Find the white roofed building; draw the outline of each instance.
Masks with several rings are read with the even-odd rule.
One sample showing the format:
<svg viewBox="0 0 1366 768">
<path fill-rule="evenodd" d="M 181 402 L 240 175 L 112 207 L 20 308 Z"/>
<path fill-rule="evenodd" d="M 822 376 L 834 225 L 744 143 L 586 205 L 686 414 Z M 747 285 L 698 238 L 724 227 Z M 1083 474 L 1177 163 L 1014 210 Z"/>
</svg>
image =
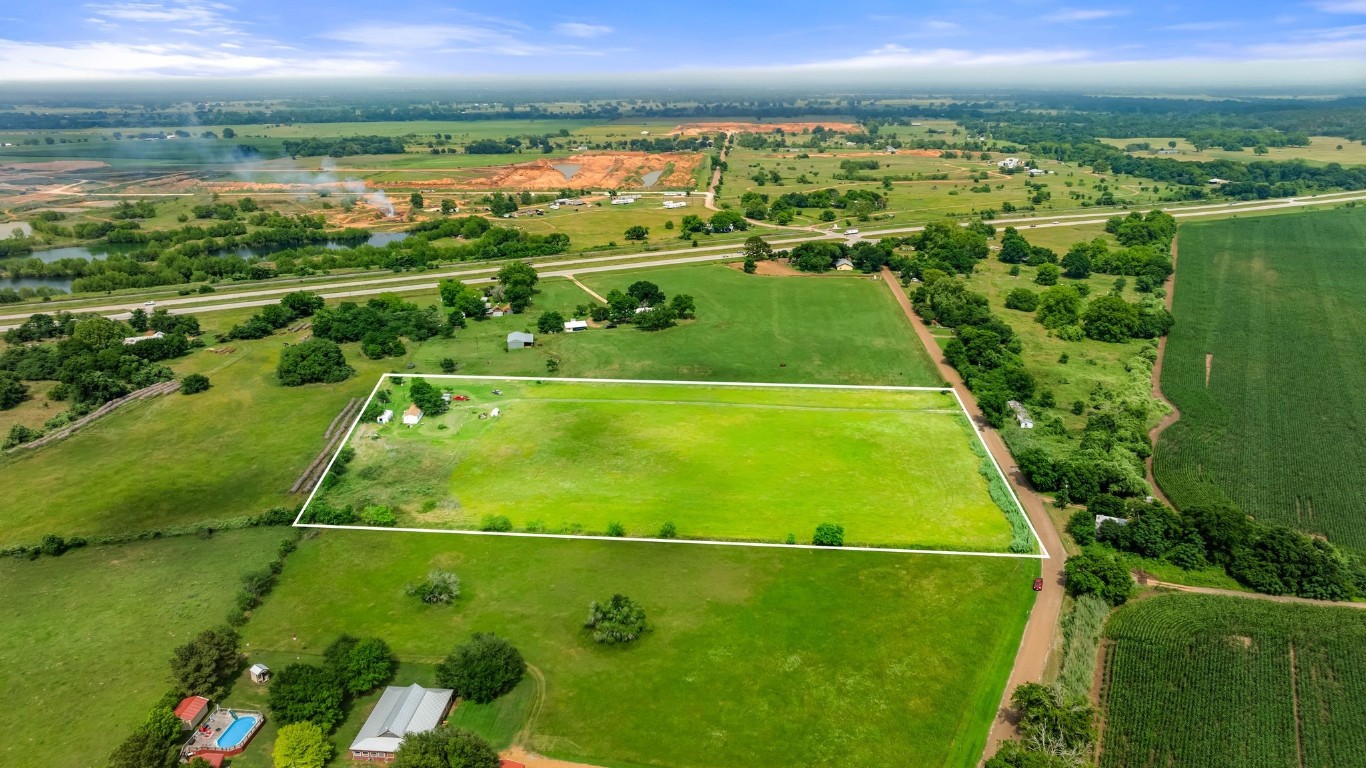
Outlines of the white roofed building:
<svg viewBox="0 0 1366 768">
<path fill-rule="evenodd" d="M 373 762 L 392 761 L 407 734 L 433 731 L 442 721 L 451 707 L 455 695 L 451 689 L 429 689 L 417 684 L 405 687 L 391 686 L 386 689 L 349 748 L 353 760 Z"/>
</svg>

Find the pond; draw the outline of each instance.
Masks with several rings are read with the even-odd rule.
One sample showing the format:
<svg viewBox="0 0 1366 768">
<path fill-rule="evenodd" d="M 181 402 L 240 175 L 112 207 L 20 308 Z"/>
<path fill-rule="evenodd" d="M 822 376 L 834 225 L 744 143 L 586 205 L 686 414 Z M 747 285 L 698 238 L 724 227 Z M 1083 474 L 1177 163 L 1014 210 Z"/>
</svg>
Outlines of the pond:
<svg viewBox="0 0 1366 768">
<path fill-rule="evenodd" d="M 569 163 L 557 163 L 552 166 L 563 175 L 566 181 L 572 179 L 581 169 L 581 164 Z"/>
<path fill-rule="evenodd" d="M 642 186 L 647 188 L 655 185 L 663 174 L 663 170 L 658 170 L 647 173 L 642 176 Z"/>
<path fill-rule="evenodd" d="M 64 259 L 102 260 L 113 254 L 135 251 L 142 246 L 129 244 L 97 244 L 90 246 L 73 246 L 33 252 L 22 259 L 36 258 L 45 263 L 49 263 Z M 71 278 L 58 277 L 44 278 L 25 277 L 12 279 L 0 278 L 0 288 L 47 287 L 70 291 L 73 282 Z M 409 236 L 409 232 L 379 232 L 371 234 L 364 244 L 382 248 L 389 243 L 402 241 Z M 213 255 L 229 253 L 246 258 L 254 256 L 265 257 L 286 248 L 255 248 L 243 247 L 232 251 L 219 252 Z M 336 250 L 353 247 L 357 244 L 332 241 L 321 244 L 327 249 Z"/>
<path fill-rule="evenodd" d="M 133 252 L 143 246 L 133 244 L 99 244 L 90 246 L 73 246 L 37 251 L 23 258 L 37 258 L 44 263 L 48 263 L 71 258 L 91 260 L 102 260 L 112 254 Z M 409 236 L 409 232 L 379 232 L 371 234 L 364 244 L 381 248 L 391 242 L 402 241 Z M 242 247 L 230 252 L 221 252 L 215 255 L 230 253 L 243 257 L 258 256 L 266 256 L 284 249 L 284 247 L 264 247 L 260 248 Z M 326 249 L 337 250 L 354 247 L 356 243 L 331 241 L 322 244 Z"/>
</svg>

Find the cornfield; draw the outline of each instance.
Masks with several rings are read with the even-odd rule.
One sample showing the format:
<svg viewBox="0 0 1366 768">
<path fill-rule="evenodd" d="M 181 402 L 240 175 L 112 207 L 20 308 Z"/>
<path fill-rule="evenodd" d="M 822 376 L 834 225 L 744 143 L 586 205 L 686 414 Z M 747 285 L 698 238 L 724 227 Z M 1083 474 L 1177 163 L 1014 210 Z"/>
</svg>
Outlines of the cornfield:
<svg viewBox="0 0 1366 768">
<path fill-rule="evenodd" d="M 1178 507 L 1229 499 L 1259 519 L 1290 525 L 1358 550 L 1366 550 L 1366 487 L 1359 472 L 1366 463 L 1366 328 L 1366 264 L 1361 248 L 1366 239 L 1366 209 L 1344 210 L 1189 224 L 1181 229 L 1174 311 L 1176 323 L 1167 341 L 1161 383 L 1164 393 L 1179 409 L 1182 417 L 1164 432 L 1155 449 L 1154 470 L 1159 484 Z"/>
<path fill-rule="evenodd" d="M 1165 768 L 1352 768 L 1366 765 L 1366 611 L 1285 604 L 1232 597 L 1185 594 L 1161 596 L 1127 605 L 1115 612 L 1105 631 L 1112 642 L 1107 658 L 1106 715 L 1100 763 L 1102 768 L 1161 766 Z"/>
</svg>

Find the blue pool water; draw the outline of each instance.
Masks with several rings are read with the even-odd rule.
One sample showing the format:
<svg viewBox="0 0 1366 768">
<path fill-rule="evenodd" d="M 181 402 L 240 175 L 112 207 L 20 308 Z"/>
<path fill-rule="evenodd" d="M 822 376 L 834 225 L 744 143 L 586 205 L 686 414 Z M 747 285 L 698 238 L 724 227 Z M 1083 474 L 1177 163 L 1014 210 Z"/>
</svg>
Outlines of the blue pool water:
<svg viewBox="0 0 1366 768">
<path fill-rule="evenodd" d="M 256 724 L 257 718 L 253 716 L 244 716 L 237 719 L 222 732 L 215 741 L 215 746 L 224 749 L 231 749 L 240 745 Z"/>
</svg>

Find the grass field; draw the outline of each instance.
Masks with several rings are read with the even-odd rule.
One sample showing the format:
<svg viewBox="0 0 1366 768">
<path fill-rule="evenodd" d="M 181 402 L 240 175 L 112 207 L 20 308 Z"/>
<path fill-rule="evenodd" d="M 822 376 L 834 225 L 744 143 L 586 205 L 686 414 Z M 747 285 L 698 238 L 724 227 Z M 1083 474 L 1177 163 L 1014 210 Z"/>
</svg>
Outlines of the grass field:
<svg viewBox="0 0 1366 768">
<path fill-rule="evenodd" d="M 723 547 L 674 547 L 655 544 L 327 531 L 292 555 L 279 586 L 245 630 L 251 653 L 317 654 L 340 632 L 384 637 L 404 662 L 433 663 L 475 631 L 492 631 L 510 639 L 546 678 L 545 700 L 528 745 L 544 753 L 609 766 L 828 766 L 858 764 L 975 766 L 1024 625 L 1038 566 L 1034 560 Z M 644 606 L 654 629 L 633 647 L 597 647 L 580 627 L 589 603 L 624 591 Z M 463 581 L 460 601 L 449 607 L 426 606 L 403 595 L 403 584 L 422 578 L 433 566 L 455 571 Z"/>
<path fill-rule="evenodd" d="M 983 460 L 971 449 L 977 440 L 951 393 L 513 381 L 432 378 L 432 385 L 472 399 L 410 427 L 399 422 L 361 424 L 348 443 L 357 452 L 348 472 L 317 497 L 337 506 L 389 505 L 399 512 L 401 527 L 478 529 L 487 516 L 507 516 L 518 531 L 602 534 L 617 522 L 629 537 L 652 537 L 670 521 L 681 538 L 783 542 L 790 533 L 803 544 L 822 521 L 844 526 L 847 545 L 1003 551 L 1011 544 L 1011 528 L 979 471 Z M 392 410 L 400 415 L 407 406 L 409 381 L 379 385 L 393 394 Z M 496 406 L 500 416 L 480 419 Z"/>
<path fill-rule="evenodd" d="M 103 763 L 105 757 L 170 687 L 168 663 L 173 649 L 204 629 L 221 624 L 234 601 L 241 574 L 269 563 L 287 532 L 280 529 L 255 529 L 222 533 L 207 541 L 188 537 L 71 551 L 60 557 L 26 561 L 6 559 L 0 562 L 0 680 L 6 695 L 0 698 L 0 732 L 8 736 L 0 746 L 0 763 L 7 765 L 42 765 L 51 768 L 82 768 Z"/>
<path fill-rule="evenodd" d="M 1320 136 L 1311 136 L 1309 147 L 1268 147 L 1267 155 L 1257 155 L 1250 147 L 1238 152 L 1226 151 L 1218 147 L 1210 147 L 1198 152 L 1187 140 L 1168 137 L 1158 137 L 1119 139 L 1104 138 L 1100 141 L 1122 148 L 1135 143 L 1148 143 L 1154 148 L 1149 151 L 1136 151 L 1129 153 L 1136 156 L 1157 156 L 1186 161 L 1232 160 L 1245 162 L 1262 161 L 1281 161 L 1301 159 L 1317 165 L 1335 162 L 1345 165 L 1357 165 L 1366 164 L 1366 144 L 1350 141 L 1342 137 Z M 1170 140 L 1177 141 L 1177 155 L 1157 155 L 1155 150 L 1166 149 Z"/>
<path fill-rule="evenodd" d="M 1164 432 L 1155 449 L 1156 479 L 1178 507 L 1214 500 L 1232 500 L 1257 518 L 1292 525 L 1356 549 L 1366 548 L 1365 498 L 1358 476 L 1366 461 L 1366 353 L 1359 342 L 1366 334 L 1366 266 L 1361 257 L 1361 244 L 1366 237 L 1366 210 L 1348 209 L 1289 216 L 1183 225 L 1181 229 L 1174 312 L 1176 321 L 1167 345 L 1161 384 L 1166 395 L 1181 410 L 1182 418 Z"/>
<path fill-rule="evenodd" d="M 440 360 L 448 356 L 460 363 L 459 374 L 544 375 L 546 359 L 558 359 L 560 375 L 569 377 L 938 386 L 944 384 L 885 284 L 862 277 L 765 277 L 714 264 L 581 274 L 580 280 L 601 295 L 643 279 L 654 282 L 667 294 L 686 293 L 697 301 L 696 319 L 654 334 L 629 327 L 594 329 L 576 334 L 538 335 L 536 348 L 507 352 L 505 335 L 512 330 L 535 331 L 535 321 L 541 312 L 554 309 L 569 317 L 576 307 L 595 302 L 589 294 L 564 278 L 541 280 L 533 306 L 527 313 L 473 323 L 450 340 L 432 339 L 415 352 L 419 372 L 438 373 Z"/>
<path fill-rule="evenodd" d="M 282 341 L 295 339 L 293 334 L 252 342 L 233 342 L 236 352 L 224 356 L 200 350 L 173 365 L 179 374 L 198 372 L 209 376 L 213 387 L 195 397 L 175 393 L 125 407 L 55 445 L 0 456 L 0 479 L 9 500 L 0 519 L 0 544 L 33 543 L 47 533 L 99 535 L 259 514 L 272 507 L 300 504 L 303 498 L 288 496 L 288 488 L 324 444 L 323 432 L 351 397 L 365 397 L 377 374 L 401 363 L 397 360 L 370 362 L 350 348 L 347 359 L 360 373 L 342 384 L 284 388 L 274 378 Z M 24 413 L 39 411 L 50 417 L 61 410 L 61 403 L 42 410 L 43 400 L 23 404 Z"/>
<path fill-rule="evenodd" d="M 1348 768 L 1366 766 L 1366 743 L 1360 738 L 1366 725 L 1366 653 L 1366 611 L 1281 604 L 1240 598 L 1188 594 L 1159 596 L 1121 607 L 1110 620 L 1105 729 L 1100 765 L 1105 768 L 1159 765 L 1171 768 L 1233 768 L 1275 766 L 1314 768 Z"/>
</svg>

